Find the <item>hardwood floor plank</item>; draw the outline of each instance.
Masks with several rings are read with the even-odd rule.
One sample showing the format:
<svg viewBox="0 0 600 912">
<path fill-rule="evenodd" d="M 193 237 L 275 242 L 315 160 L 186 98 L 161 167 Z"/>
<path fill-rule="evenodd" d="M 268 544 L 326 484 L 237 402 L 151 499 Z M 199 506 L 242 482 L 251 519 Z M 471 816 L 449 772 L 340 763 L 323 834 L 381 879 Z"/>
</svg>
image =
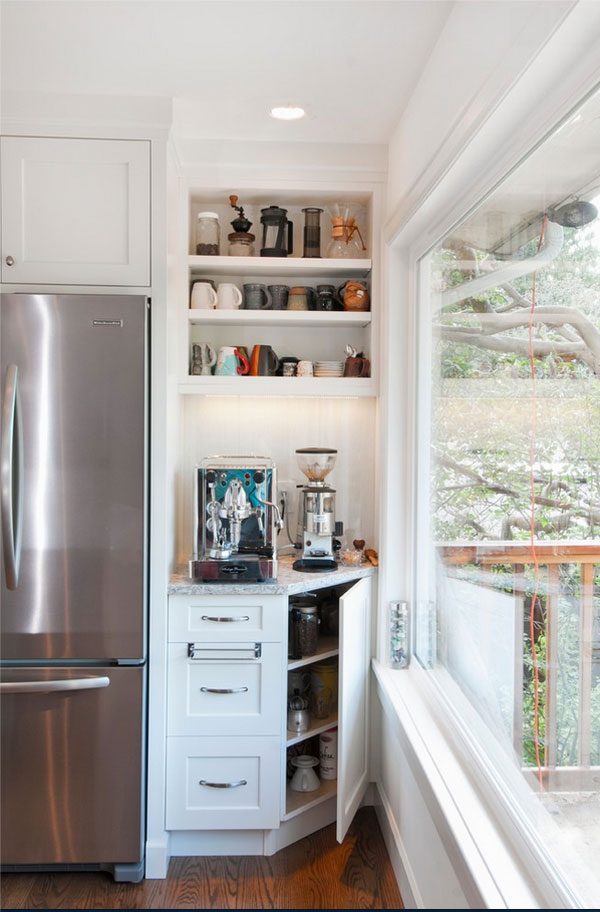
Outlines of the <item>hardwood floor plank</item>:
<svg viewBox="0 0 600 912">
<path fill-rule="evenodd" d="M 270 857 L 252 856 L 172 858 L 167 879 L 163 880 L 147 880 L 140 884 L 116 884 L 106 873 L 5 874 L 1 880 L 0 909 L 322 909 L 403 909 L 399 892 L 373 808 L 362 808 L 358 813 L 343 844 L 337 845 L 334 825 L 329 826 Z"/>
</svg>

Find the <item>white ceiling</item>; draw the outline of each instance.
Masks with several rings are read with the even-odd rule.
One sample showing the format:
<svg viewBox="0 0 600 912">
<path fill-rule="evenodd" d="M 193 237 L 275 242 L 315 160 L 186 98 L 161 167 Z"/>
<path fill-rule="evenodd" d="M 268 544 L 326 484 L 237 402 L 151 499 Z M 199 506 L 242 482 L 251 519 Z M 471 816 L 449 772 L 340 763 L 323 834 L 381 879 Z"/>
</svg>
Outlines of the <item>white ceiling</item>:
<svg viewBox="0 0 600 912">
<path fill-rule="evenodd" d="M 3 92 L 146 96 L 165 96 L 175 99 L 175 124 L 180 134 L 209 138 L 386 144 L 407 102 L 448 15 L 453 3 L 435 0 L 186 0 L 1 0 L 1 75 Z M 309 116 L 295 123 L 278 123 L 267 115 L 271 106 L 290 103 L 303 105 Z"/>
</svg>

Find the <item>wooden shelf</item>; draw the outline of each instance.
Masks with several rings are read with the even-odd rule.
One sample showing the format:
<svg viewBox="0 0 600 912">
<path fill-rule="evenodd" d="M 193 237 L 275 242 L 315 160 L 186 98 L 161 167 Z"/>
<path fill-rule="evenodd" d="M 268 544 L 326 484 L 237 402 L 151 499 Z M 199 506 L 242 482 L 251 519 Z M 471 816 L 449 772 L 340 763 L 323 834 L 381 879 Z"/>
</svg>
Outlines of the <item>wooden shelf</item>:
<svg viewBox="0 0 600 912">
<path fill-rule="evenodd" d="M 365 327 L 371 323 L 371 312 L 333 312 L 311 311 L 263 310 L 246 310 L 190 309 L 188 311 L 188 320 L 190 325 L 217 326 L 240 326 L 244 325 L 277 326 L 331 328 Z"/>
<path fill-rule="evenodd" d="M 321 780 L 321 785 L 319 789 L 311 792 L 296 792 L 288 785 L 286 789 L 286 813 L 282 816 L 282 820 L 286 821 L 311 808 L 333 797 L 337 794 L 337 780 Z"/>
<path fill-rule="evenodd" d="M 219 396 L 269 396 L 340 397 L 344 398 L 373 397 L 377 396 L 377 384 L 373 378 L 367 378 L 267 377 L 229 377 L 213 376 L 207 377 L 193 376 L 181 381 L 178 386 L 178 393 Z"/>
<path fill-rule="evenodd" d="M 337 713 L 333 713 L 325 719 L 318 720 L 313 718 L 311 726 L 307 731 L 295 736 L 287 733 L 288 737 L 285 745 L 289 747 L 307 740 L 329 729 L 337 726 L 338 722 L 338 718 Z"/>
<path fill-rule="evenodd" d="M 338 636 L 320 636 L 318 640 L 318 647 L 317 652 L 313 655 L 304 657 L 301 659 L 292 659 L 288 661 L 288 670 L 292 670 L 304 666 L 308 665 L 320 660 L 338 655 L 339 653 L 339 640 Z"/>
<path fill-rule="evenodd" d="M 294 277 L 294 276 L 343 278 L 356 277 L 366 277 L 373 267 L 371 259 L 331 259 L 325 258 L 271 257 L 199 256 L 189 255 L 188 264 L 191 275 L 231 276 L 236 275 L 252 277 L 261 276 Z"/>
</svg>

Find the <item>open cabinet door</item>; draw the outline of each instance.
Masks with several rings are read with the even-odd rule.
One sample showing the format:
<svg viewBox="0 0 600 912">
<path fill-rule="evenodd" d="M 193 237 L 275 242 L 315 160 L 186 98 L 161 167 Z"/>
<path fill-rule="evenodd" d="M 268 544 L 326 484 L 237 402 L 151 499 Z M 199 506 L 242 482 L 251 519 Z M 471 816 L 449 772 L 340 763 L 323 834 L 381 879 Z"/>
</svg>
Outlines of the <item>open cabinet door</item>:
<svg viewBox="0 0 600 912">
<path fill-rule="evenodd" d="M 339 691 L 337 826 L 337 841 L 342 842 L 365 793 L 368 783 L 369 731 L 369 682 L 371 578 L 365 578 L 360 580 L 340 598 Z"/>
</svg>

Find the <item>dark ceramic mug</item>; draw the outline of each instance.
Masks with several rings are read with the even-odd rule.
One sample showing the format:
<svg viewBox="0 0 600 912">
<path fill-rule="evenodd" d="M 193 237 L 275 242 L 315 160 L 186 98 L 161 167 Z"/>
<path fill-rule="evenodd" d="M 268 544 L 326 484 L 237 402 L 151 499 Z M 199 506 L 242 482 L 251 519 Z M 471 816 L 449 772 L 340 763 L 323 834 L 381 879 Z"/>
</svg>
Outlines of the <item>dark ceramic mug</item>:
<svg viewBox="0 0 600 912">
<path fill-rule="evenodd" d="M 250 310 L 270 309 L 272 302 L 272 296 L 267 286 L 262 284 L 253 283 L 243 285 L 243 308 Z"/>
<path fill-rule="evenodd" d="M 289 287 L 286 285 L 268 285 L 268 291 L 270 292 L 272 301 L 271 309 L 276 310 L 285 310 L 287 307 L 289 292 Z"/>
<path fill-rule="evenodd" d="M 267 345 L 255 345 L 252 351 L 250 359 L 250 370 L 249 372 L 251 376 L 275 376 L 279 367 L 279 359 L 271 347 Z"/>
</svg>

